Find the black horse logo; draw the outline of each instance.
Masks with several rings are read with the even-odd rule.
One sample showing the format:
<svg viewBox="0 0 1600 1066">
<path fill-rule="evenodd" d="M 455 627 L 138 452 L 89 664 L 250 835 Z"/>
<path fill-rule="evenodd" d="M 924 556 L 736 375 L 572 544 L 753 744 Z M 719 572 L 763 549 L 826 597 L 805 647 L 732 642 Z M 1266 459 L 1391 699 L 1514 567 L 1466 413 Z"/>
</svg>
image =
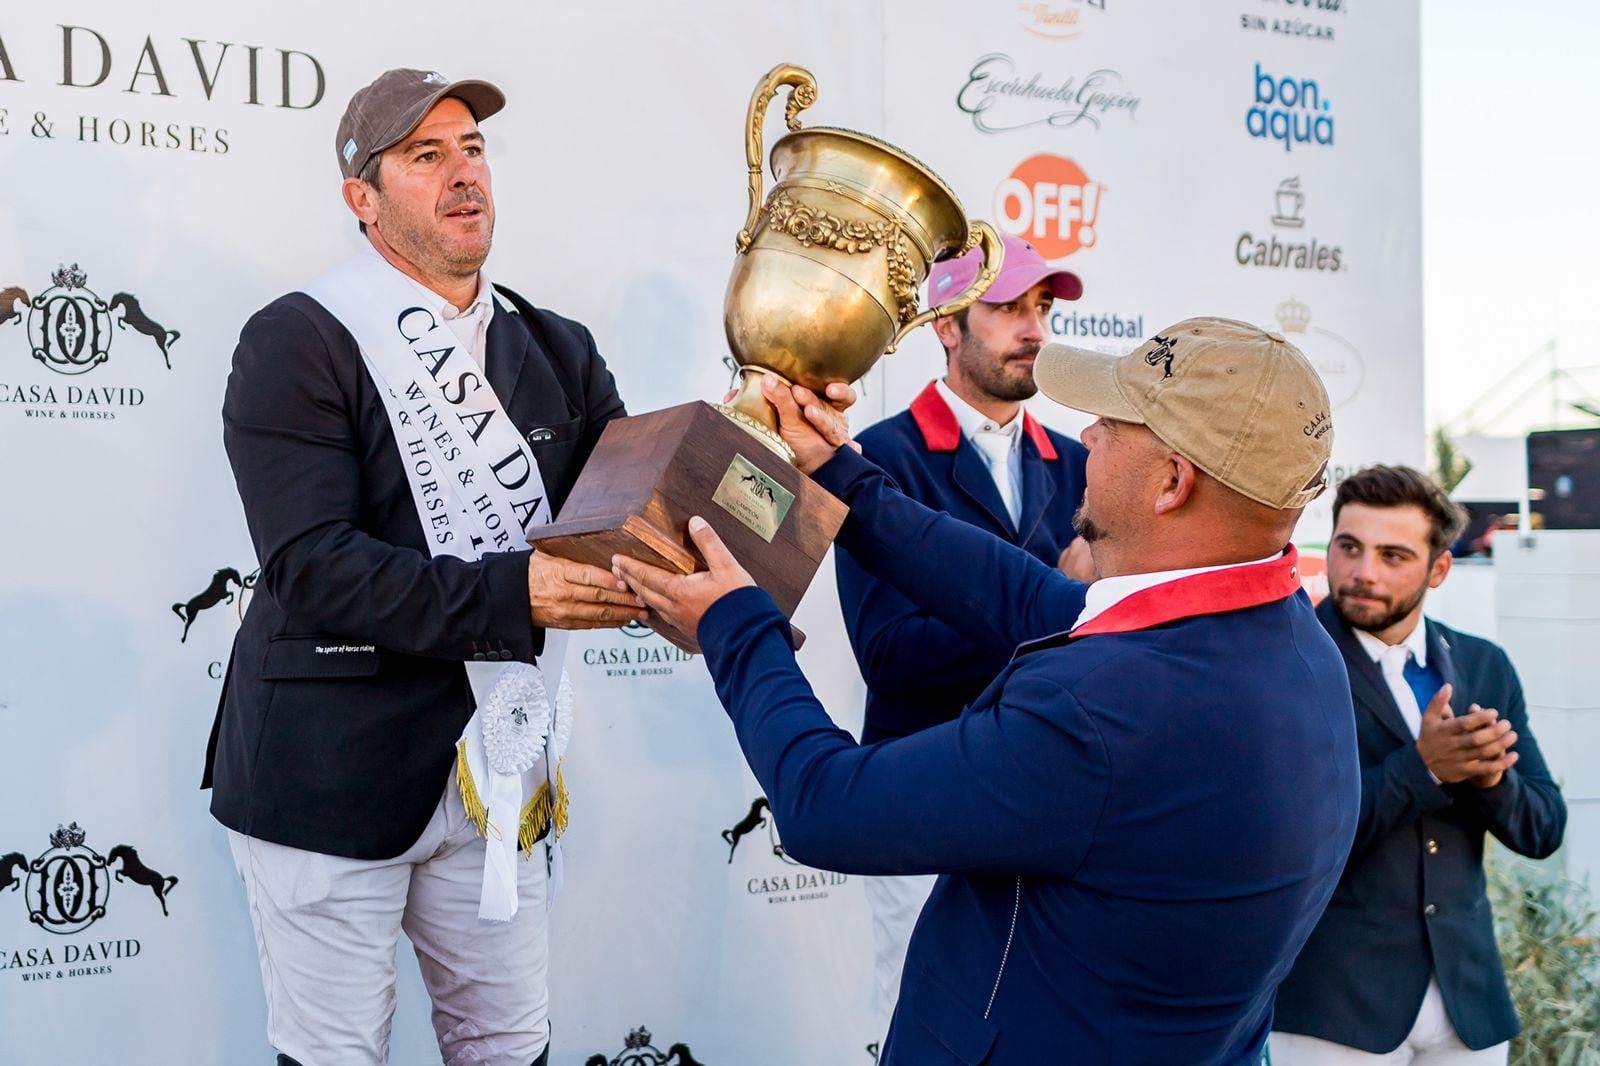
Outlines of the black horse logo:
<svg viewBox="0 0 1600 1066">
<path fill-rule="evenodd" d="M 750 483 L 750 491 L 753 496 L 766 499 L 776 505 L 775 495 L 771 486 L 757 475 L 752 474 L 741 477 L 740 481 Z"/>
<path fill-rule="evenodd" d="M 233 604 L 236 594 L 228 588 L 230 583 L 238 585 L 241 592 L 253 588 L 259 575 L 259 570 L 244 578 L 236 569 L 230 567 L 217 570 L 205 590 L 186 601 L 172 605 L 173 612 L 185 622 L 180 642 L 186 642 L 187 632 L 200 611 L 210 608 L 224 602 Z"/>
<path fill-rule="evenodd" d="M 26 292 L 20 287 L 7 287 L 0 290 L 0 325 L 23 317 L 23 312 L 17 309 L 19 305 L 27 306 L 29 299 Z"/>
<path fill-rule="evenodd" d="M 135 849 L 128 845 L 117 845 L 107 854 L 106 863 L 108 867 L 120 859 L 122 867 L 114 873 L 118 881 L 127 880 L 150 887 L 160 903 L 164 916 L 168 916 L 166 894 L 179 882 L 176 876 L 164 876 L 150 869 L 142 863 Z"/>
<path fill-rule="evenodd" d="M 691 1053 L 689 1047 L 680 1041 L 669 1046 L 665 1063 L 674 1066 L 703 1066 Z"/>
<path fill-rule="evenodd" d="M 1174 346 L 1176 337 L 1162 337 L 1158 335 L 1153 338 L 1158 346 L 1145 356 L 1145 362 L 1152 367 L 1164 364 L 1163 380 L 1172 377 L 1172 364 L 1174 356 Z"/>
<path fill-rule="evenodd" d="M 136 331 L 152 338 L 162 353 L 167 369 L 171 369 L 169 346 L 179 338 L 180 334 L 177 330 L 168 330 L 147 316 L 143 311 L 136 297 L 128 293 L 122 292 L 114 295 L 107 306 L 108 312 L 115 313 L 120 307 L 123 316 L 116 321 L 119 328 L 131 327 Z"/>
<path fill-rule="evenodd" d="M 736 849 L 740 840 L 751 831 L 767 824 L 763 812 L 771 811 L 767 797 L 762 796 L 753 801 L 746 816 L 730 829 L 721 832 L 721 836 L 730 847 L 728 863 L 731 864 Z"/>
<path fill-rule="evenodd" d="M 18 886 L 22 880 L 18 875 L 18 871 L 26 869 L 28 862 L 27 858 L 21 853 L 8 853 L 0 857 L 0 891 Z"/>
</svg>

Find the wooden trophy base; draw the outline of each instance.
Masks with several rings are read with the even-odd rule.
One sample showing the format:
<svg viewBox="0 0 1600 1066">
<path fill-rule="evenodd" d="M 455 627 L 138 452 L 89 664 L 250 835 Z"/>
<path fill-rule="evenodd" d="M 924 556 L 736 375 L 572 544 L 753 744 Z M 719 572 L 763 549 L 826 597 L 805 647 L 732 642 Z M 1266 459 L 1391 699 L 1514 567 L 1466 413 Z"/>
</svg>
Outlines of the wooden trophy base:
<svg viewBox="0 0 1600 1066">
<path fill-rule="evenodd" d="M 687 532 L 688 518 L 698 515 L 708 521 L 732 553 L 786 615 L 791 617 L 849 511 L 845 505 L 712 406 L 699 401 L 609 422 L 555 521 L 531 533 L 528 543 L 549 554 L 610 569 L 613 555 L 621 554 L 685 574 L 707 569 Z M 700 650 L 694 633 L 683 633 L 653 614 L 647 624 L 677 647 L 696 654 Z"/>
</svg>

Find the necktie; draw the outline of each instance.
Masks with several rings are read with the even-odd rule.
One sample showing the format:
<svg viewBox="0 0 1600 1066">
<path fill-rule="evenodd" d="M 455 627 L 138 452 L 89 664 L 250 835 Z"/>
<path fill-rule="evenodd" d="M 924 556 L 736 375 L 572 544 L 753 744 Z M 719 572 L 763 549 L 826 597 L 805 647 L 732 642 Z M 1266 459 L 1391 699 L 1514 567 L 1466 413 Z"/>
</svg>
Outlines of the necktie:
<svg viewBox="0 0 1600 1066">
<path fill-rule="evenodd" d="M 1019 507 L 1011 477 L 1010 460 L 1013 447 L 1013 438 L 1008 434 L 996 431 L 980 431 L 973 434 L 973 442 L 985 457 L 1003 503 L 1014 527 L 1019 519 Z"/>
<path fill-rule="evenodd" d="M 1403 645 L 1386 647 L 1381 660 L 1382 672 L 1385 680 L 1407 726 L 1414 737 L 1420 734 L 1422 711 L 1416 694 L 1406 676 L 1406 670 L 1412 659 L 1411 651 Z"/>
</svg>

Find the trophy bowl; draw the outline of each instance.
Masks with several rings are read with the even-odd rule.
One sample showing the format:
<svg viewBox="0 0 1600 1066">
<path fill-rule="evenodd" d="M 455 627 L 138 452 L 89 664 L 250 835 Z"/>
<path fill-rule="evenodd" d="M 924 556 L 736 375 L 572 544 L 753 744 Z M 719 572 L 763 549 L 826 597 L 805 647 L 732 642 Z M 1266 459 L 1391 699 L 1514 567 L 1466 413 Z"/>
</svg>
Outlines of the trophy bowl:
<svg viewBox="0 0 1600 1066">
<path fill-rule="evenodd" d="M 724 301 L 724 332 L 742 377 L 739 395 L 722 410 L 759 435 L 776 428 L 775 414 L 760 395 L 760 377 L 769 375 L 819 391 L 832 381 L 857 381 L 919 324 L 959 312 L 977 300 L 998 274 L 1004 253 L 998 236 L 986 223 L 969 221 L 958 198 L 933 171 L 906 152 L 864 133 L 834 128 L 800 129 L 798 113 L 816 99 L 816 81 L 804 68 L 781 64 L 765 76 L 752 98 L 747 119 L 746 146 L 750 207 Z M 972 285 L 951 300 L 924 311 L 919 308 L 919 291 L 933 261 L 961 255 L 981 244 L 985 260 Z M 763 203 L 761 159 L 764 115 L 778 89 L 791 87 L 786 117 L 790 132 L 775 143 L 770 154 L 774 186 Z"/>
<path fill-rule="evenodd" d="M 777 413 L 760 393 L 764 376 L 822 391 L 828 383 L 858 381 L 913 328 L 935 318 L 956 314 L 979 298 L 1000 271 L 1004 247 L 991 226 L 968 220 L 958 199 L 932 171 L 905 152 L 865 134 L 839 129 L 800 129 L 798 113 L 817 99 L 815 79 L 801 67 L 780 64 L 763 78 L 750 102 L 745 136 L 750 201 L 724 303 L 724 326 L 742 380 L 737 395 L 725 406 L 696 402 L 609 422 L 555 521 L 532 532 L 528 542 L 550 554 L 607 567 L 618 553 L 686 574 L 705 567 L 687 533 L 688 518 L 700 514 L 785 614 L 792 615 L 848 513 L 846 506 L 792 466 L 792 452 L 777 433 Z M 921 311 L 917 295 L 932 263 L 982 246 L 984 263 L 972 285 L 953 299 Z M 789 131 L 772 148 L 774 187 L 763 197 L 762 124 L 775 94 L 787 85 Z M 652 617 L 650 626 L 681 649 L 698 652 L 696 638 Z"/>
</svg>

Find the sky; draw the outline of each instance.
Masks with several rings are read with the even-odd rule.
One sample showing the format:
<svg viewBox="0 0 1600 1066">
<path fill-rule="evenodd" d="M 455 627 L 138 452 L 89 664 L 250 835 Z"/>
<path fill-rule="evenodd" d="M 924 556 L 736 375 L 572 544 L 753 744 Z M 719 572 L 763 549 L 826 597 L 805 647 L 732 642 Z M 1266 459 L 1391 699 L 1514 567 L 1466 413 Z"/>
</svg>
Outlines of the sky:
<svg viewBox="0 0 1600 1066">
<path fill-rule="evenodd" d="M 1600 74 L 1590 52 L 1600 36 L 1600 4 L 1592 0 L 1422 0 L 1423 225 L 1425 401 L 1430 426 L 1449 420 L 1493 387 L 1503 373 L 1552 338 L 1564 366 L 1600 365 L 1600 206 L 1600 126 L 1596 114 Z"/>
</svg>

